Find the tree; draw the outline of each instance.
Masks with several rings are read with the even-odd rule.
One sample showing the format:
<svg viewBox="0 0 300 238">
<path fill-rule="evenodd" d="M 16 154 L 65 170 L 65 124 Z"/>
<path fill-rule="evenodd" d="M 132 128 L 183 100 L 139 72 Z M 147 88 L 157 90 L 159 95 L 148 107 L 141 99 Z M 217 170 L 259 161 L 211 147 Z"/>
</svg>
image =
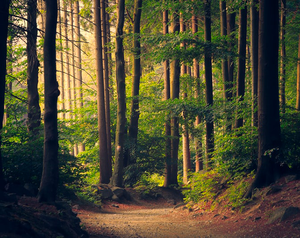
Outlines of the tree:
<svg viewBox="0 0 300 238">
<path fill-rule="evenodd" d="M 58 159 L 58 141 L 57 118 L 57 99 L 59 95 L 58 84 L 56 77 L 56 49 L 55 45 L 56 37 L 57 13 L 57 1 L 50 0 L 46 0 L 46 23 L 44 45 L 44 92 L 45 96 L 44 111 L 44 146 L 43 169 L 41 182 L 38 197 L 39 202 L 55 202 L 59 176 Z"/>
<path fill-rule="evenodd" d="M 278 65 L 279 27 L 279 7 L 277 1 L 267 0 L 261 0 L 259 10 L 259 49 L 258 88 L 258 166 L 256 176 L 247 193 L 246 196 L 250 196 L 252 191 L 254 188 L 266 186 L 275 181 L 279 174 L 278 173 L 276 160 L 281 151 L 281 135 L 280 128 L 279 105 Z"/>
<path fill-rule="evenodd" d="M 245 88 L 245 74 L 246 66 L 245 68 L 246 58 L 246 47 L 247 27 L 247 7 L 245 6 L 239 10 L 239 33 L 238 52 L 239 56 L 238 61 L 238 68 L 237 89 L 237 96 L 239 101 L 241 102 L 244 100 Z M 239 109 L 237 113 L 237 118 L 235 124 L 235 128 L 238 128 L 243 126 L 243 119 L 240 114 Z"/>
<path fill-rule="evenodd" d="M 178 183 L 177 179 L 178 167 L 178 160 L 179 138 L 179 121 L 177 116 L 176 115 L 172 115 L 171 122 L 171 176 L 170 181 L 171 179 L 171 184 L 173 184 L 177 185 Z M 171 100 L 178 99 L 179 97 L 180 83 L 180 60 L 178 59 L 174 59 L 170 64 L 170 98 Z M 179 33 L 180 28 L 178 11 L 177 10 L 173 12 L 172 17 L 171 26 L 172 32 L 174 35 Z"/>
<path fill-rule="evenodd" d="M 38 81 L 38 72 L 39 62 L 37 56 L 37 43 L 36 45 L 37 37 L 37 24 L 36 20 L 37 6 L 37 0 L 28 0 L 28 10 L 27 15 L 28 13 L 27 34 L 27 50 L 26 48 L 27 54 L 27 78 L 28 100 L 28 130 L 32 136 L 37 136 L 39 131 L 38 129 L 40 125 L 41 116 L 41 112 L 39 104 Z"/>
<path fill-rule="evenodd" d="M 285 31 L 286 23 L 286 0 L 281 0 L 281 15 L 280 19 L 281 25 L 280 23 L 281 29 L 280 35 L 281 45 L 281 56 L 280 79 L 280 108 L 283 114 L 284 113 L 285 113 L 286 100 L 285 97 L 285 91 L 286 71 L 286 62 L 285 64 L 286 58 L 286 52 L 285 35 L 286 29 Z"/>
<path fill-rule="evenodd" d="M 116 73 L 117 95 L 117 104 L 118 102 L 117 115 L 116 135 L 115 144 L 115 162 L 113 174 L 111 180 L 112 185 L 121 187 L 123 184 L 123 171 L 124 149 L 124 139 L 126 128 L 125 130 L 126 118 L 126 105 L 125 82 L 125 62 L 124 58 L 123 37 L 124 16 L 125 6 L 125 0 L 118 0 L 117 15 L 116 41 L 116 50 L 115 54 L 116 66 Z"/>
<path fill-rule="evenodd" d="M 257 104 L 258 76 L 258 34 L 259 12 L 257 8 L 258 0 L 252 0 L 251 3 L 250 11 L 250 15 L 251 41 L 251 53 L 252 75 L 252 125 L 256 127 L 258 126 L 258 121 Z"/>
<path fill-rule="evenodd" d="M 212 106 L 213 104 L 213 95 L 212 74 L 212 70 L 211 53 L 208 49 L 207 51 L 206 49 L 204 58 L 205 72 L 205 82 L 206 98 L 206 102 L 207 106 Z M 211 154 L 214 150 L 214 126 L 212 118 L 207 118 L 206 121 L 206 152 L 207 152 L 205 164 L 206 169 L 209 169 L 211 162 L 212 155 Z M 211 42 L 211 1 L 209 0 L 204 0 L 205 13 L 204 24 L 204 33 L 205 41 L 209 43 Z"/>
<path fill-rule="evenodd" d="M 141 73 L 141 61 L 140 56 L 141 58 L 140 33 L 140 25 L 142 9 L 142 0 L 134 0 L 134 7 L 133 32 L 134 36 L 133 43 L 133 69 L 132 88 L 131 97 L 132 95 L 131 108 L 129 128 L 129 139 L 132 145 L 131 151 L 128 155 L 128 164 L 135 163 L 135 159 L 130 155 L 136 151 L 137 147 L 138 126 L 139 114 L 139 92 Z"/>
<path fill-rule="evenodd" d="M 165 166 L 164 183 L 164 187 L 167 187 L 171 185 L 171 142 L 170 138 L 171 134 L 171 130 L 169 116 L 166 116 L 165 125 L 164 124 L 165 132 Z M 164 100 L 166 100 L 170 99 L 170 77 L 169 60 L 165 60 L 164 63 Z M 166 9 L 163 13 L 163 33 L 164 35 L 168 34 L 168 12 Z"/>
<path fill-rule="evenodd" d="M 100 171 L 100 183 L 108 184 L 110 180 L 111 175 L 111 171 L 109 167 L 109 160 L 107 146 L 106 124 L 105 107 L 104 83 L 103 70 L 102 46 L 101 29 L 100 0 L 94 0 L 94 13 L 95 31 L 96 53 L 96 66 L 97 74 L 96 72 L 97 82 L 97 94 L 98 116 L 98 125 L 99 147 Z"/>
<path fill-rule="evenodd" d="M 5 90 L 6 80 L 5 82 L 6 72 L 6 63 L 7 45 L 8 23 L 9 10 L 10 0 L 4 0 L 0 6 L 0 30 L 1 34 L 0 39 L 0 53 L 1 51 L 0 58 L 0 190 L 4 190 L 4 182 L 5 184 L 2 165 L 2 160 L 1 149 L 3 121 L 4 113 L 4 106 Z"/>
<path fill-rule="evenodd" d="M 299 33 L 299 37 L 298 52 L 297 68 L 297 90 L 296 105 L 296 110 L 300 111 L 300 59 L 299 61 L 300 57 L 300 35 Z"/>
</svg>

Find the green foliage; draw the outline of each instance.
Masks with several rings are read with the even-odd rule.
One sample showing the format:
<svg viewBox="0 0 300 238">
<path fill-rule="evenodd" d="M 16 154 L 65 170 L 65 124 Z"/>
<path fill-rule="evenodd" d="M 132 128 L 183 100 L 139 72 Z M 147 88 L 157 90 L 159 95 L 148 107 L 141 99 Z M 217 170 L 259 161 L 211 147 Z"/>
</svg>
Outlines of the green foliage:
<svg viewBox="0 0 300 238">
<path fill-rule="evenodd" d="M 136 190 L 140 193 L 143 198 L 157 198 L 158 194 L 156 191 L 156 188 L 163 185 L 164 180 L 163 176 L 156 173 L 152 173 L 146 172 L 142 174 L 139 180 L 135 185 Z"/>
</svg>

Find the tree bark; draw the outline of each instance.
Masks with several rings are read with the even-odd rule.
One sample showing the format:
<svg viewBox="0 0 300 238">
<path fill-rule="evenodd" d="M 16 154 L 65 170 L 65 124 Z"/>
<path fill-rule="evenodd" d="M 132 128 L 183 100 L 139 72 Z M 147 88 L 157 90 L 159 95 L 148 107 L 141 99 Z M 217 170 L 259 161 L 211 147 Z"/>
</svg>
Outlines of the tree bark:
<svg viewBox="0 0 300 238">
<path fill-rule="evenodd" d="M 76 65 L 76 84 L 77 92 L 78 104 L 78 108 L 81 109 L 83 108 L 83 92 L 82 85 L 83 87 L 82 67 L 81 47 L 81 41 L 80 22 L 80 17 L 79 13 L 80 11 L 79 4 L 79 0 L 75 1 L 74 5 L 75 15 L 75 40 L 77 44 L 76 51 L 76 56 L 77 60 Z M 85 147 L 84 143 L 80 143 L 78 146 L 78 151 L 79 153 L 84 151 Z"/>
<path fill-rule="evenodd" d="M 171 185 L 171 142 L 170 138 L 171 134 L 171 129 L 170 124 L 169 115 L 166 116 L 165 127 L 165 166 L 164 183 L 164 187 L 167 187 Z M 167 61 L 164 61 L 164 100 L 166 100 L 170 99 L 170 77 L 169 60 L 165 60 Z M 168 12 L 166 9 L 163 13 L 163 33 L 164 35 L 168 34 Z"/>
<path fill-rule="evenodd" d="M 123 171 L 124 149 L 124 139 L 126 128 L 125 130 L 126 120 L 126 104 L 125 81 L 125 65 L 123 43 L 123 32 L 124 20 L 125 0 L 118 0 L 117 18 L 116 39 L 116 51 L 115 55 L 116 63 L 116 78 L 118 103 L 117 116 L 116 134 L 115 147 L 115 162 L 113 175 L 111 179 L 111 183 L 112 185 L 121 187 L 123 184 Z"/>
<path fill-rule="evenodd" d="M 251 53 L 252 75 L 252 125 L 255 127 L 259 126 L 258 125 L 258 116 L 257 107 L 258 85 L 258 40 L 259 16 L 259 12 L 257 9 L 258 0 L 252 0 L 251 3 L 250 13 L 251 43 Z"/>
<path fill-rule="evenodd" d="M 27 125 L 30 135 L 34 137 L 38 136 L 41 117 L 41 112 L 39 104 L 38 81 L 38 72 L 39 62 L 37 56 L 37 47 L 36 43 L 37 39 L 37 24 L 36 20 L 37 14 L 36 16 L 37 10 L 37 0 L 28 0 L 28 11 L 27 40 L 27 46 L 26 50 L 27 54 L 27 78 L 28 100 L 28 123 Z"/>
<path fill-rule="evenodd" d="M 285 91 L 286 73 L 286 67 L 285 63 L 286 59 L 286 54 L 285 37 L 286 17 L 286 0 L 281 0 L 281 37 L 281 59 L 280 78 L 280 108 L 282 113 L 285 113 L 286 100 L 285 99 Z"/>
<path fill-rule="evenodd" d="M 171 184 L 173 184 L 177 185 L 178 183 L 177 179 L 178 167 L 178 160 L 179 138 L 179 121 L 177 116 L 172 116 L 171 121 Z M 177 58 L 170 63 L 170 99 L 174 100 L 179 98 L 180 83 L 179 78 L 180 80 L 180 62 Z M 178 12 L 179 11 L 175 11 L 172 15 L 172 22 L 171 27 L 174 34 L 179 32 L 180 28 Z"/>
<path fill-rule="evenodd" d="M 5 184 L 4 178 L 2 162 L 1 148 L 2 140 L 2 130 L 3 126 L 4 108 L 5 91 L 6 79 L 5 81 L 6 73 L 6 68 L 7 46 L 8 23 L 9 10 L 10 0 L 4 0 L 0 5 L 0 33 L 1 31 L 0 40 L 0 53 L 1 51 L 0 58 L 0 190 L 4 190 L 4 182 Z"/>
<path fill-rule="evenodd" d="M 297 87 L 296 104 L 296 110 L 299 111 L 300 111 L 300 33 L 299 35 L 298 52 L 297 69 Z"/>
<path fill-rule="evenodd" d="M 240 9 L 239 12 L 239 33 L 238 52 L 239 56 L 238 61 L 238 68 L 237 89 L 237 94 L 236 94 L 239 101 L 241 103 L 244 99 L 245 90 L 245 86 L 246 54 L 246 48 L 247 26 L 247 7 L 245 6 L 246 7 Z M 235 124 L 235 128 L 238 128 L 243 126 L 243 119 L 241 115 L 242 113 L 242 109 L 238 109 L 237 114 L 237 116 Z"/>
<path fill-rule="evenodd" d="M 131 164 L 136 162 L 136 158 L 135 158 L 134 154 L 137 148 L 138 125 L 139 115 L 139 92 L 141 73 L 141 63 L 140 56 L 141 58 L 140 39 L 140 25 L 142 9 L 142 0 L 134 0 L 134 21 L 133 32 L 134 36 L 133 43 L 133 48 L 134 52 L 133 57 L 133 67 L 132 90 L 131 94 L 132 98 L 131 105 L 131 111 L 129 129 L 129 139 L 132 145 L 131 151 L 128 155 L 128 163 Z"/>
<path fill-rule="evenodd" d="M 213 94 L 212 73 L 212 69 L 211 54 L 209 50 L 207 50 L 206 49 L 204 58 L 205 72 L 205 79 L 206 99 L 206 103 L 209 107 L 213 105 Z M 211 166 L 211 163 L 212 153 L 214 150 L 214 127 L 213 120 L 211 119 L 207 119 L 206 124 L 206 156 L 205 167 L 207 171 Z M 204 0 L 205 13 L 204 28 L 204 33 L 205 41 L 209 43 L 211 42 L 211 0 Z"/>
<path fill-rule="evenodd" d="M 58 159 L 58 141 L 57 118 L 57 99 L 59 95 L 58 84 L 56 77 L 56 49 L 55 45 L 56 37 L 57 13 L 57 1 L 50 0 L 46 0 L 46 23 L 44 45 L 44 92 L 45 96 L 44 113 L 44 147 L 43 170 L 41 182 L 38 197 L 39 202 L 55 202 L 59 176 Z"/>
<path fill-rule="evenodd" d="M 277 157 L 281 155 L 281 135 L 280 128 L 279 105 L 278 64 L 279 28 L 279 10 L 278 1 L 268 0 L 260 0 L 259 17 L 259 57 L 258 80 L 258 167 L 255 179 L 247 193 L 246 196 L 250 196 L 253 189 L 265 186 L 267 186 L 275 181 L 278 177 L 277 163 L 276 162 Z"/>
<path fill-rule="evenodd" d="M 99 147 L 100 171 L 100 183 L 108 184 L 111 176 L 111 172 L 109 166 L 109 161 L 107 147 L 107 138 L 105 108 L 105 101 L 103 69 L 102 46 L 101 29 L 100 0 L 94 0 L 94 13 L 95 31 L 96 53 L 97 87 L 97 94 L 98 116 L 98 125 Z"/>
<path fill-rule="evenodd" d="M 107 45 L 108 41 L 107 30 L 107 24 L 106 22 L 107 18 L 106 9 L 106 5 L 105 0 L 101 0 L 100 2 L 101 6 L 101 19 L 102 29 L 101 27 L 102 33 L 103 57 L 104 75 L 104 85 L 105 105 L 106 124 L 107 140 L 107 150 L 109 161 L 109 165 L 108 166 L 110 167 L 109 171 L 112 171 L 111 166 L 112 168 L 111 159 L 112 155 L 111 146 L 110 121 L 111 123 L 110 116 L 110 98 L 109 75 L 108 52 L 109 50 Z"/>
</svg>

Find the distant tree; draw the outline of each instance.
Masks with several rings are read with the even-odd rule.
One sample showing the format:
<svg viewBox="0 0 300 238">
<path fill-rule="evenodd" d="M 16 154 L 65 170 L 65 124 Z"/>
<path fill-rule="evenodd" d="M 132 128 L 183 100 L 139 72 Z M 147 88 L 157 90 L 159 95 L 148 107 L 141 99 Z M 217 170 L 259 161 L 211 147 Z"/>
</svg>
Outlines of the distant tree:
<svg viewBox="0 0 300 238">
<path fill-rule="evenodd" d="M 300 33 L 299 35 L 298 51 L 297 69 L 297 89 L 296 104 L 296 110 L 300 111 Z"/>
<path fill-rule="evenodd" d="M 38 74 L 39 62 L 37 56 L 37 24 L 36 20 L 37 16 L 37 0 L 28 0 L 28 9 L 27 13 L 28 17 L 27 30 L 27 46 L 26 50 L 27 54 L 27 78 L 28 100 L 28 130 L 32 136 L 37 136 L 41 118 L 41 112 L 39 104 L 38 81 Z"/>
<path fill-rule="evenodd" d="M 286 32 L 285 27 L 286 29 L 286 0 L 281 0 L 281 10 L 280 25 L 281 29 L 280 33 L 281 51 L 281 58 L 280 63 L 281 61 L 280 72 L 280 108 L 282 113 L 285 113 L 285 109 L 286 103 L 285 94 L 286 74 L 286 62 L 285 64 L 286 58 L 286 43 L 285 36 Z"/>
<path fill-rule="evenodd" d="M 0 40 L 0 53 L 1 51 L 0 58 L 0 190 L 4 190 L 4 182 L 5 184 L 4 177 L 2 163 L 1 147 L 2 137 L 3 120 L 4 114 L 4 101 L 5 95 L 6 79 L 5 81 L 6 73 L 6 65 L 7 45 L 8 23 L 9 10 L 10 0 L 4 0 L 0 5 L 0 33 L 1 31 Z"/>
<path fill-rule="evenodd" d="M 258 166 L 256 176 L 247 193 L 246 196 L 250 196 L 253 189 L 265 186 L 267 186 L 275 181 L 278 177 L 278 173 L 276 160 L 281 151 L 281 135 L 280 128 L 279 105 L 278 60 L 279 32 L 279 8 L 278 1 L 268 0 L 260 0 L 259 15 L 259 45 L 258 88 Z"/>
<path fill-rule="evenodd" d="M 205 72 L 206 105 L 211 106 L 213 105 L 213 95 L 212 72 L 212 65 L 211 52 L 208 50 L 206 50 L 204 58 Z M 208 118 L 206 122 L 206 152 L 207 152 L 205 164 L 205 168 L 208 169 L 210 168 L 212 155 L 211 154 L 214 150 L 214 125 L 213 120 L 212 118 Z M 211 0 L 204 0 L 205 13 L 204 24 L 204 33 L 205 41 L 210 43 L 211 41 Z"/>
<path fill-rule="evenodd" d="M 123 177 L 124 143 L 124 138 L 126 130 L 125 128 L 126 120 L 126 105 L 125 82 L 125 67 L 124 69 L 125 63 L 124 57 L 123 36 L 124 17 L 125 7 L 125 0 L 118 0 L 117 15 L 116 40 L 116 52 L 115 50 L 116 70 L 117 99 L 118 106 L 117 113 L 116 135 L 115 144 L 115 161 L 113 174 L 111 180 L 111 184 L 115 186 L 123 186 Z"/>
<path fill-rule="evenodd" d="M 236 96 L 237 96 L 240 102 L 244 100 L 245 89 L 246 57 L 246 51 L 247 29 L 247 7 L 245 6 L 239 10 L 239 30 L 238 51 L 238 56 L 239 54 L 238 63 L 238 67 L 237 88 L 237 92 Z M 235 124 L 235 128 L 238 128 L 243 126 L 243 119 L 239 110 L 237 113 L 237 118 Z M 247 1 L 243 1 L 244 4 Z"/>
<path fill-rule="evenodd" d="M 56 77 L 56 44 L 55 46 L 56 38 L 57 12 L 57 1 L 49 0 L 45 0 L 46 6 L 46 23 L 44 45 L 44 92 L 45 96 L 44 111 L 44 146 L 43 169 L 41 182 L 38 197 L 39 202 L 54 202 L 56 198 L 59 175 L 58 160 L 58 141 L 57 118 L 57 99 L 59 95 L 58 84 Z"/>
</svg>

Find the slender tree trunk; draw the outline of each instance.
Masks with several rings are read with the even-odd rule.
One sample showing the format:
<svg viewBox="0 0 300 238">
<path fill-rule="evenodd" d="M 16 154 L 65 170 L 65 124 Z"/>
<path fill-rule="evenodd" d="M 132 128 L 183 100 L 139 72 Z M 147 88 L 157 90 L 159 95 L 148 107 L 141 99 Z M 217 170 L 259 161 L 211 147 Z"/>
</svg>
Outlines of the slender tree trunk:
<svg viewBox="0 0 300 238">
<path fill-rule="evenodd" d="M 258 0 L 252 0 L 251 5 L 250 11 L 251 31 L 251 50 L 252 78 L 252 125 L 256 127 L 258 126 L 258 115 L 257 111 L 258 81 L 258 30 L 259 16 L 259 12 L 257 9 Z"/>
<path fill-rule="evenodd" d="M 44 147 L 43 170 L 41 182 L 38 197 L 39 202 L 54 202 L 56 198 L 56 194 L 57 190 L 59 173 L 58 164 L 58 141 L 57 118 L 57 99 L 59 95 L 58 84 L 56 77 L 56 49 L 55 45 L 56 37 L 57 13 L 57 1 L 50 0 L 46 0 L 46 24 L 44 46 L 44 84 L 45 90 L 44 125 Z"/>
<path fill-rule="evenodd" d="M 173 116 L 171 119 L 171 174 L 171 184 L 173 184 L 177 185 L 178 183 L 177 179 L 178 167 L 178 160 L 179 138 L 179 121 L 177 116 Z M 177 58 L 170 63 L 170 99 L 175 100 L 173 99 L 179 98 L 180 83 L 179 78 L 180 80 L 180 62 Z M 171 26 L 172 30 L 172 33 L 176 33 L 179 32 L 180 28 L 178 12 L 176 10 L 172 15 L 172 22 Z"/>
<path fill-rule="evenodd" d="M 196 156 L 195 163 L 195 171 L 198 172 L 201 170 L 203 170 L 203 164 L 202 149 L 202 145 L 201 136 L 198 135 L 194 137 L 195 139 L 195 149 L 196 153 L 195 158 Z M 198 98 L 196 99 L 200 100 L 200 94 L 201 96 L 200 87 L 200 80 L 199 63 L 195 58 L 193 61 L 193 75 L 196 81 L 195 98 Z M 193 14 L 192 21 L 192 30 L 193 34 L 196 34 L 198 31 L 198 20 L 196 16 L 194 15 Z M 198 115 L 197 115 L 195 123 L 195 127 L 198 128 L 201 122 L 200 116 Z"/>
<path fill-rule="evenodd" d="M 65 106 L 65 88 L 64 83 L 65 85 L 64 72 L 64 66 L 63 47 L 63 39 L 62 24 L 62 19 L 61 14 L 62 16 L 62 10 L 60 0 L 58 2 L 59 6 L 58 4 L 59 13 L 58 11 L 59 17 L 59 30 L 60 48 L 60 76 L 61 74 L 60 83 L 60 92 L 61 92 L 60 96 L 61 102 L 61 110 L 63 110 L 62 114 L 61 112 L 62 119 L 65 119 L 65 114 L 64 110 L 66 109 Z"/>
<path fill-rule="evenodd" d="M 109 66 L 108 61 L 107 30 L 107 26 L 106 19 L 107 21 L 106 12 L 106 5 L 105 0 L 101 0 L 100 2 L 101 6 L 101 14 L 102 34 L 103 54 L 104 78 L 104 85 L 105 105 L 106 124 L 107 142 L 107 150 L 108 156 L 109 162 L 108 160 L 109 171 L 112 171 L 111 157 L 112 157 L 111 145 L 110 122 L 111 122 L 110 117 L 110 109 L 109 80 Z"/>
<path fill-rule="evenodd" d="M 281 153 L 281 141 L 279 109 L 279 95 L 278 74 L 278 70 L 279 22 L 279 10 L 278 1 L 268 0 L 260 0 L 259 17 L 259 57 L 258 80 L 258 146 L 258 167 L 256 176 L 246 196 L 250 196 L 253 189 L 265 186 L 267 186 L 275 181 L 278 177 L 278 172 L 276 164 L 276 159 Z"/>
<path fill-rule="evenodd" d="M 111 184 L 115 186 L 119 186 L 119 187 L 123 185 L 123 171 L 124 149 L 124 142 L 126 118 L 126 105 L 125 82 L 125 71 L 124 64 L 125 66 L 123 43 L 123 32 L 124 20 L 125 0 L 118 0 L 117 18 L 116 39 L 116 51 L 115 55 L 116 63 L 116 73 L 117 95 L 118 99 L 117 120 L 116 130 L 115 151 L 115 162 L 113 175 L 111 180 Z"/>
<path fill-rule="evenodd" d="M 299 33 L 299 37 L 298 52 L 297 68 L 297 89 L 296 104 L 296 110 L 300 111 L 300 35 Z"/>
<path fill-rule="evenodd" d="M 26 48 L 27 56 L 27 78 L 28 100 L 28 130 L 31 135 L 35 137 L 39 134 L 39 129 L 41 117 L 41 112 L 39 104 L 38 81 L 38 72 L 39 62 L 37 56 L 37 47 L 36 43 L 37 39 L 37 24 L 36 20 L 37 6 L 37 0 L 28 0 L 28 14 L 27 37 L 27 50 Z"/>
<path fill-rule="evenodd" d="M 246 58 L 246 48 L 247 26 L 247 7 L 245 6 L 245 7 L 240 9 L 239 12 L 239 33 L 238 52 L 239 56 L 238 61 L 238 68 L 237 89 L 237 94 L 236 94 L 239 101 L 240 102 L 244 101 L 245 88 Z M 235 128 L 238 128 L 243 126 L 243 119 L 241 115 L 242 113 L 240 109 L 238 109 L 237 114 L 237 118 L 235 124 Z"/>
<path fill-rule="evenodd" d="M 4 182 L 5 184 L 4 178 L 2 162 L 2 156 L 1 154 L 2 148 L 1 149 L 3 121 L 4 113 L 4 106 L 5 90 L 6 80 L 5 82 L 6 72 L 6 68 L 7 46 L 8 24 L 9 9 L 10 1 L 11 0 L 4 0 L 0 5 L 0 33 L 1 31 L 0 40 L 0 53 L 1 51 L 0 58 L 0 190 L 4 190 Z"/>
<path fill-rule="evenodd" d="M 137 162 L 134 154 L 137 149 L 138 124 L 139 116 L 139 90 L 141 74 L 141 63 L 140 56 L 141 58 L 140 39 L 140 25 L 142 9 L 142 0 L 134 0 L 134 21 L 133 32 L 134 36 L 133 43 L 133 48 L 134 52 L 133 59 L 133 69 L 132 88 L 131 97 L 132 95 L 131 107 L 131 111 L 129 129 L 129 139 L 132 143 L 133 147 L 131 153 L 128 153 L 129 157 L 129 164 Z"/>
<path fill-rule="evenodd" d="M 213 105 L 213 93 L 212 74 L 212 70 L 211 53 L 208 51 L 206 51 L 204 56 L 205 74 L 206 99 L 206 103 L 209 107 Z M 211 166 L 211 163 L 212 153 L 214 150 L 214 125 L 212 119 L 208 119 L 206 122 L 206 152 L 207 154 L 206 156 L 205 167 L 207 171 Z M 205 41 L 210 43 L 211 41 L 211 0 L 204 0 L 205 8 L 204 32 Z"/>
<path fill-rule="evenodd" d="M 165 127 L 165 170 L 164 183 L 164 187 L 167 187 L 171 185 L 171 142 L 170 138 L 171 134 L 171 129 L 170 124 L 169 115 L 166 116 Z M 166 100 L 170 99 L 170 77 L 169 60 L 165 60 L 167 61 L 164 61 L 164 100 Z M 163 33 L 164 35 L 168 34 L 168 12 L 166 9 L 163 13 Z"/>
<path fill-rule="evenodd" d="M 109 170 L 109 160 L 107 150 L 106 120 L 105 113 L 105 105 L 104 84 L 103 69 L 102 46 L 101 30 L 100 1 L 98 0 L 94 0 L 94 12 L 95 32 L 96 52 L 97 84 L 97 94 L 98 116 L 98 124 L 99 146 L 100 170 L 100 183 L 108 184 L 110 180 L 111 174 Z"/>
<path fill-rule="evenodd" d="M 80 11 L 79 4 L 79 0 L 75 1 L 74 5 L 75 15 L 75 40 L 77 45 L 76 50 L 76 56 L 77 60 L 76 65 L 76 83 L 77 93 L 76 93 L 79 100 L 78 101 L 78 106 L 81 110 L 83 107 L 83 91 L 82 87 L 83 85 L 82 68 L 81 45 L 81 41 L 80 22 L 80 17 L 79 13 Z M 78 151 L 79 153 L 85 151 L 85 147 L 84 143 L 80 143 L 78 147 Z"/>
<path fill-rule="evenodd" d="M 286 102 L 285 97 L 285 91 L 286 71 L 286 67 L 285 63 L 286 57 L 285 36 L 286 16 L 286 0 L 281 0 L 281 59 L 280 78 L 280 108 L 282 113 L 285 113 L 285 106 Z"/>
</svg>

